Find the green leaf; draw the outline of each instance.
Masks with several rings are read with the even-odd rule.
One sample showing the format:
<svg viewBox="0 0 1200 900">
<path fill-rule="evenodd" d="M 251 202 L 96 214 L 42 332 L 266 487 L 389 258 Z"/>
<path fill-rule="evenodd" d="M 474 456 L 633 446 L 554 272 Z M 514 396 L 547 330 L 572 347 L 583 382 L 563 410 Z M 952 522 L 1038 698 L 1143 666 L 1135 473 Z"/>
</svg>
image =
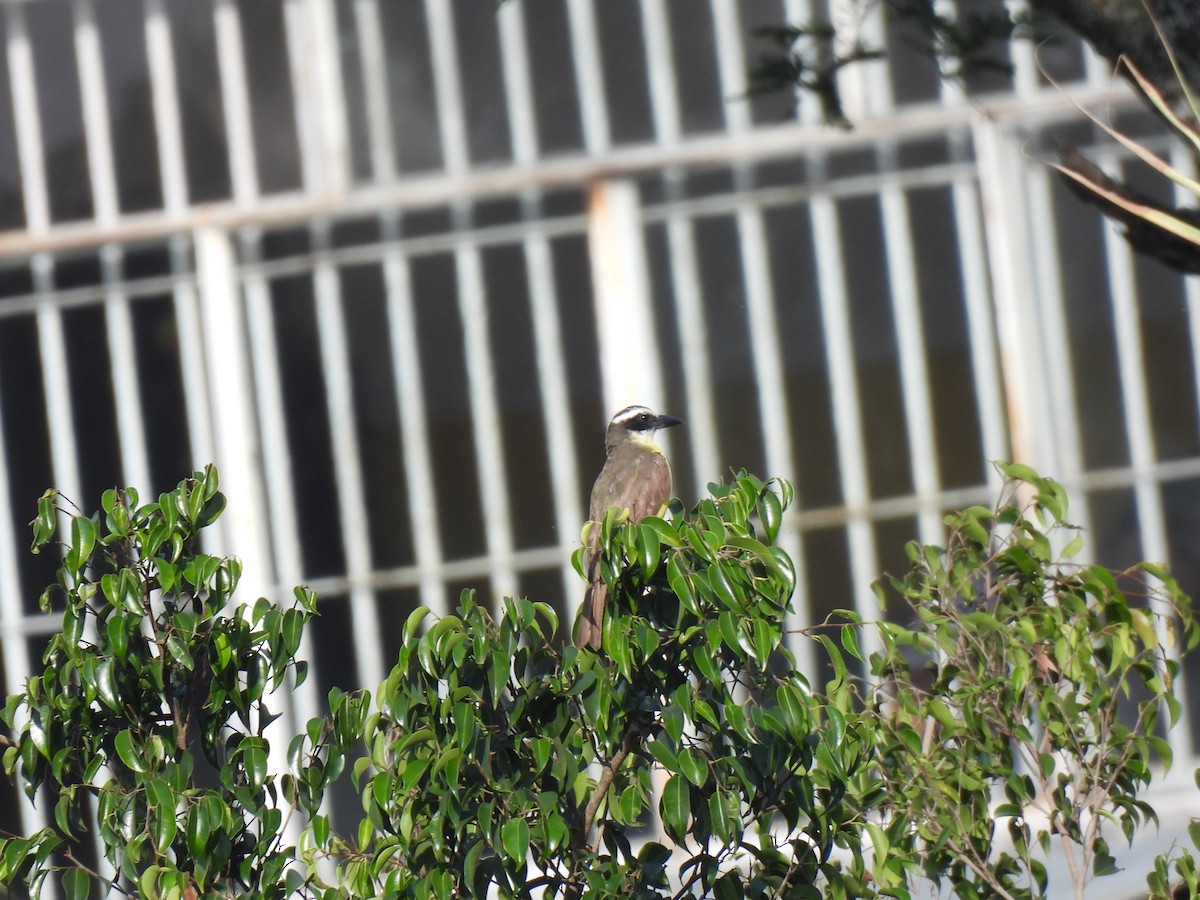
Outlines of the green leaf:
<svg viewBox="0 0 1200 900">
<path fill-rule="evenodd" d="M 718 623 L 721 635 L 726 645 L 740 658 L 745 658 L 745 653 L 740 642 L 740 634 L 737 623 L 738 621 L 730 611 L 724 611 L 718 618 Z"/>
<path fill-rule="evenodd" d="M 55 502 L 60 493 L 54 489 L 49 489 L 38 499 L 37 508 L 37 515 L 31 524 L 33 528 L 34 535 L 31 550 L 35 554 L 39 552 L 41 547 L 53 540 L 56 529 L 57 517 L 55 506 Z"/>
<path fill-rule="evenodd" d="M 765 531 L 766 543 L 775 544 L 782 520 L 782 507 L 778 496 L 772 491 L 768 489 L 760 494 L 756 505 L 756 509 Z"/>
<path fill-rule="evenodd" d="M 167 638 L 166 645 L 168 653 L 173 661 L 181 668 L 190 672 L 194 667 L 194 661 L 183 639 L 176 633 L 170 633 Z"/>
<path fill-rule="evenodd" d="M 838 747 L 842 742 L 846 729 L 846 723 L 844 715 L 834 706 L 826 706 L 825 711 L 828 722 L 822 733 L 823 742 L 832 747 Z"/>
<path fill-rule="evenodd" d="M 62 878 L 64 892 L 68 900 L 87 900 L 90 888 L 90 879 L 86 872 L 78 868 L 72 868 L 65 871 Z"/>
<path fill-rule="evenodd" d="M 124 661 L 127 657 L 129 634 L 126 617 L 118 613 L 112 615 L 106 624 L 105 628 L 110 648 L 117 658 Z"/>
<path fill-rule="evenodd" d="M 695 591 L 688 574 L 684 568 L 684 555 L 677 553 L 672 553 L 668 559 L 667 571 L 668 581 L 673 592 L 684 608 L 694 615 L 699 615 L 699 607 L 697 603 Z"/>
<path fill-rule="evenodd" d="M 407 645 L 411 644 L 418 634 L 421 623 L 430 612 L 429 608 L 422 606 L 417 606 L 408 616 L 405 622 L 402 632 L 402 639 L 403 645 Z"/>
<path fill-rule="evenodd" d="M 703 787 L 708 777 L 708 761 L 700 751 L 691 747 L 687 747 L 678 755 L 679 765 L 679 772 L 697 787 Z"/>
<path fill-rule="evenodd" d="M 660 812 L 664 829 L 672 840 L 682 844 L 686 837 L 688 824 L 691 814 L 691 800 L 689 783 L 682 775 L 672 775 L 665 785 L 660 804 Z"/>
<path fill-rule="evenodd" d="M 652 756 L 670 773 L 676 773 L 680 771 L 679 757 L 668 743 L 656 739 L 647 745 Z"/>
<path fill-rule="evenodd" d="M 78 574 L 88 562 L 94 548 L 96 540 L 96 526 L 89 517 L 76 516 L 72 518 L 71 529 L 71 545 L 65 558 L 66 566 L 73 576 Z"/>
<path fill-rule="evenodd" d="M 114 741 L 117 752 L 122 763 L 131 770 L 140 774 L 146 772 L 146 764 L 137 748 L 132 731 L 128 728 L 118 733 Z"/>
<path fill-rule="evenodd" d="M 502 653 L 493 653 L 490 666 L 488 682 L 489 682 L 491 702 L 493 706 L 497 706 L 507 684 L 510 672 L 511 660 Z"/>
<path fill-rule="evenodd" d="M 722 566 L 718 564 L 710 567 L 706 573 L 714 593 L 723 604 L 736 613 L 743 612 L 744 604 L 735 592 L 732 582 Z"/>
<path fill-rule="evenodd" d="M 268 764 L 268 753 L 266 743 L 262 738 L 247 738 L 242 744 L 242 764 L 251 787 L 255 789 L 263 785 L 266 780 Z"/>
<path fill-rule="evenodd" d="M 164 854 L 168 851 L 178 832 L 176 813 L 175 795 L 164 780 L 156 778 L 148 785 L 148 793 L 152 806 L 152 818 L 154 829 L 152 836 L 154 845 L 160 853 Z"/>
<path fill-rule="evenodd" d="M 521 818 L 507 820 L 501 828 L 501 840 L 504 851 L 509 858 L 516 862 L 524 863 L 528 856 L 530 843 L 530 829 L 525 820 Z"/>
<path fill-rule="evenodd" d="M 710 648 L 705 644 L 700 644 L 692 650 L 692 659 L 696 667 L 707 683 L 714 685 L 721 683 L 720 670 Z"/>
<path fill-rule="evenodd" d="M 159 875 L 162 871 L 162 867 L 155 865 L 150 865 L 137 879 L 140 896 L 152 900 L 156 900 L 160 895 L 157 885 Z"/>
<path fill-rule="evenodd" d="M 742 900 L 746 895 L 741 873 L 736 871 L 730 871 L 725 873 L 718 878 L 713 887 L 714 900 Z"/>
<path fill-rule="evenodd" d="M 210 822 L 206 804 L 202 803 L 195 803 L 189 812 L 187 820 L 186 838 L 188 849 L 194 857 L 203 857 L 211 831 L 211 826 L 215 824 Z"/>
<path fill-rule="evenodd" d="M 653 529 L 657 533 L 660 544 L 674 548 L 682 546 L 682 542 L 673 524 L 657 516 L 648 516 L 639 524 Z"/>
<path fill-rule="evenodd" d="M 657 530 L 650 526 L 641 523 L 637 530 L 637 546 L 640 564 L 646 578 L 651 578 L 657 570 L 660 560 L 660 554 L 661 548 Z"/>
<path fill-rule="evenodd" d="M 464 858 L 463 873 L 465 883 L 473 889 L 476 882 L 477 872 L 480 859 L 485 848 L 485 843 L 481 840 L 477 840 L 471 847 Z"/>
</svg>

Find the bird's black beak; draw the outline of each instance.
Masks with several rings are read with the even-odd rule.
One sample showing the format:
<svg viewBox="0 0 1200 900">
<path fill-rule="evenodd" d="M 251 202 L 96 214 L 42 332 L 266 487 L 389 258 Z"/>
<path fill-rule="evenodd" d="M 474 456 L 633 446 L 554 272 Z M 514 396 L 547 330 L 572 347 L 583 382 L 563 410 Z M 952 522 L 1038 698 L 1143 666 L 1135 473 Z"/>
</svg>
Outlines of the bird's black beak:
<svg viewBox="0 0 1200 900">
<path fill-rule="evenodd" d="M 681 419 L 668 415 L 661 415 L 657 418 L 655 426 L 656 430 L 683 424 Z"/>
</svg>

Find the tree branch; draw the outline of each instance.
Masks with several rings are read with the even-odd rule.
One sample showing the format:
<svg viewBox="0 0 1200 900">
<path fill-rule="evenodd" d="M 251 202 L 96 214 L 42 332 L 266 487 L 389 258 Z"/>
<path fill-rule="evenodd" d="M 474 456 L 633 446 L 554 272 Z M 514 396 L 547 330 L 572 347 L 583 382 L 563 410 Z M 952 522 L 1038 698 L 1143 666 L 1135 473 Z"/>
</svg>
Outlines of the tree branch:
<svg viewBox="0 0 1200 900">
<path fill-rule="evenodd" d="M 580 843 L 586 845 L 594 823 L 599 806 L 617 772 L 640 740 L 642 729 L 634 725 L 626 731 L 621 747 L 603 767 L 595 790 L 586 807 L 581 825 Z M 599 836 L 593 849 L 598 850 Z"/>
</svg>

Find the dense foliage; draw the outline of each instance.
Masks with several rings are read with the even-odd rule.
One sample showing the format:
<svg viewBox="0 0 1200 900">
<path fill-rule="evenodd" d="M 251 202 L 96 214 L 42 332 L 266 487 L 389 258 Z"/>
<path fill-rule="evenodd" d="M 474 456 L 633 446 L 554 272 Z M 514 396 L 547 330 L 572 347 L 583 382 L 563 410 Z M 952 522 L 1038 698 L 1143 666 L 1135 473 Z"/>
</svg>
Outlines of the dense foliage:
<svg viewBox="0 0 1200 900">
<path fill-rule="evenodd" d="M 33 798 L 54 808 L 54 827 L 0 842 L 0 885 L 60 878 L 69 898 L 85 897 L 96 874 L 70 853 L 85 826 L 84 797 L 97 797 L 95 821 L 119 890 L 143 896 L 457 897 L 474 895 L 575 897 L 901 897 L 932 880 L 963 897 L 1049 897 L 1044 858 L 1053 840 L 1071 857 L 1075 892 L 1113 867 L 1110 841 L 1127 839 L 1155 816 L 1138 795 L 1171 751 L 1160 735 L 1180 714 L 1172 690 L 1180 653 L 1198 640 L 1188 602 L 1166 572 L 1147 564 L 1124 574 L 1068 563 L 1080 540 L 1064 522 L 1067 500 L 1060 486 L 1022 467 L 1007 467 L 1013 491 L 994 509 L 976 507 L 948 518 L 946 547 L 909 546 L 910 570 L 878 585 L 888 616 L 868 623 L 848 611 L 799 633 L 785 630 L 796 573 L 776 542 L 792 492 L 789 484 L 739 476 L 688 511 L 673 501 L 670 517 L 630 525 L 611 513 L 602 523 L 603 573 L 612 590 L 601 653 L 565 645 L 555 609 L 525 598 L 505 599 L 494 612 L 466 591 L 451 616 L 418 609 L 408 618 L 396 666 L 376 692 L 331 693 L 329 714 L 289 741 L 286 772 L 274 770 L 266 699 L 305 675 L 294 655 L 317 601 L 302 588 L 286 610 L 265 600 L 232 606 L 240 564 L 197 552 L 195 536 L 225 505 L 211 467 L 143 506 L 133 490 L 107 492 L 95 516 L 72 514 L 49 492 L 34 523 L 36 549 L 65 534 L 60 580 L 42 598 L 64 621 L 46 653 L 46 668 L 3 708 L 13 741 L 3 758 Z M 358 827 L 335 829 L 322 804 L 329 786 L 345 773 L 361 796 L 364 815 Z M 797 640 L 819 640 L 830 679 L 817 690 L 797 671 L 787 646 Z M 1150 884 L 1159 896 L 1168 888 L 1168 860 L 1160 860 Z M 1187 856 L 1175 863 L 1175 879 L 1196 880 Z"/>
</svg>

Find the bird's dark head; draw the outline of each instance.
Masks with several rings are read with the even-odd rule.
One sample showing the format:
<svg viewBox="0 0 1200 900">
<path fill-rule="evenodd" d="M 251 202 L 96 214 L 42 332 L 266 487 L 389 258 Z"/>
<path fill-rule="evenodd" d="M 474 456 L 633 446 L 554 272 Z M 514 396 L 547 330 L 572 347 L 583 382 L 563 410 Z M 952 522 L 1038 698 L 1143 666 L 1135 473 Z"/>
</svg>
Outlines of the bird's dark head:
<svg viewBox="0 0 1200 900">
<path fill-rule="evenodd" d="M 651 443 L 654 434 L 657 430 L 682 424 L 681 419 L 668 415 L 658 415 L 647 407 L 634 405 L 625 408 L 616 413 L 611 420 L 606 435 L 606 445 L 610 447 L 623 441 L 633 441 L 639 443 Z"/>
</svg>

